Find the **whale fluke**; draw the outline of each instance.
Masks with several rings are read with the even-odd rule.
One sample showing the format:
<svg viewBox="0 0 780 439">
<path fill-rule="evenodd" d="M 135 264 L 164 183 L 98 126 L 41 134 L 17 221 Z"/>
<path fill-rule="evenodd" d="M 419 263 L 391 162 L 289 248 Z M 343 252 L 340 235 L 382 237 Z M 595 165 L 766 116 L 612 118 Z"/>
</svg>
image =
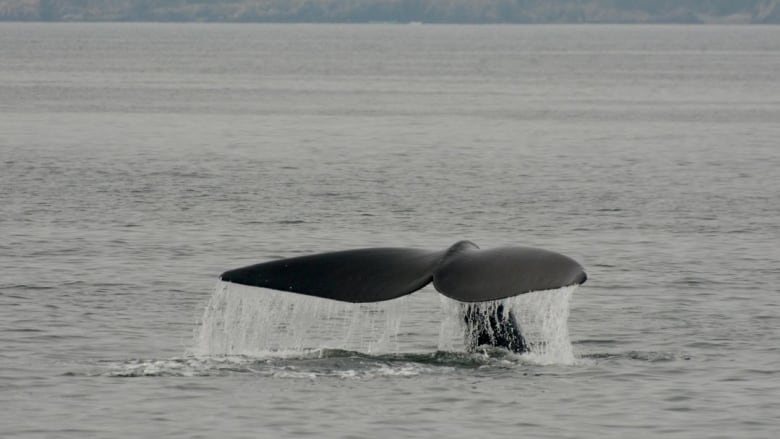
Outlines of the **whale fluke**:
<svg viewBox="0 0 780 439">
<path fill-rule="evenodd" d="M 588 279 L 583 268 L 571 258 L 548 250 L 526 247 L 506 247 L 482 250 L 470 241 L 461 241 L 445 250 L 435 251 L 407 248 L 371 248 L 324 253 L 271 261 L 227 271 L 220 276 L 223 281 L 252 286 L 292 292 L 346 302 L 373 302 L 389 300 L 415 292 L 431 282 L 438 291 L 448 297 L 463 302 L 481 302 L 501 299 L 533 291 L 548 290 L 583 283 Z"/>
<path fill-rule="evenodd" d="M 534 291 L 556 289 L 567 286 L 583 284 L 587 278 L 583 268 L 574 260 L 561 254 L 542 249 L 526 247 L 507 247 L 482 250 L 472 243 L 465 241 L 453 246 L 434 272 L 433 281 L 435 289 L 449 298 L 464 302 L 481 302 L 501 299 Z"/>
<path fill-rule="evenodd" d="M 373 302 L 389 300 L 417 291 L 432 281 L 433 270 L 444 252 L 431 252 L 423 250 L 404 248 L 370 248 L 317 254 L 272 261 L 249 266 L 225 272 L 220 276 L 223 281 L 296 293 L 348 302 Z"/>
</svg>

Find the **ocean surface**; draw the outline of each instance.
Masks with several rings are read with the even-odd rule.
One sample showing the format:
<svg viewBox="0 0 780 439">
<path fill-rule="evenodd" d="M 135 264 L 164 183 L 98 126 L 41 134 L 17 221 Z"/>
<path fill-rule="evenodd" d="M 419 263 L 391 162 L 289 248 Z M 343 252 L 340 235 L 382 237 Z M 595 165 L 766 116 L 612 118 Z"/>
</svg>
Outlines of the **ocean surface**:
<svg viewBox="0 0 780 439">
<path fill-rule="evenodd" d="M 771 438 L 780 430 L 780 26 L 514 26 L 122 24 L 1 24 L 0 29 L 0 436 L 10 438 L 259 438 L 532 437 L 536 438 L 633 437 Z M 540 320 L 558 346 L 543 355 L 512 354 L 498 350 L 467 351 L 459 340 L 457 309 L 430 287 L 397 301 L 359 306 L 218 283 L 218 274 L 228 269 L 281 257 L 360 247 L 394 246 L 442 249 L 463 238 L 485 247 L 516 245 L 541 247 L 566 254 L 585 266 L 590 280 L 579 288 L 529 294 L 513 304 Z"/>
</svg>

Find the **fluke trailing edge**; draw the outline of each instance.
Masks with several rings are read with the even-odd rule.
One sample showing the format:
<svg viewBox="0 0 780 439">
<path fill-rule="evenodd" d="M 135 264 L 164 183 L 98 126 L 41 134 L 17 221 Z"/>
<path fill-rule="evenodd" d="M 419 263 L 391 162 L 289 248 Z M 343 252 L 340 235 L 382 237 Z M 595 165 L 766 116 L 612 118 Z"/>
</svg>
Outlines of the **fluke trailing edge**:
<svg viewBox="0 0 780 439">
<path fill-rule="evenodd" d="M 415 292 L 431 282 L 441 294 L 461 302 L 482 302 L 496 300 L 534 291 L 554 289 L 584 283 L 587 277 L 582 266 L 571 258 L 548 250 L 526 247 L 505 247 L 483 250 L 470 241 L 461 241 L 444 250 L 435 251 L 407 248 L 370 248 L 324 253 L 271 261 L 227 271 L 220 276 L 221 281 L 291 292 L 346 302 L 375 302 L 389 300 Z"/>
</svg>

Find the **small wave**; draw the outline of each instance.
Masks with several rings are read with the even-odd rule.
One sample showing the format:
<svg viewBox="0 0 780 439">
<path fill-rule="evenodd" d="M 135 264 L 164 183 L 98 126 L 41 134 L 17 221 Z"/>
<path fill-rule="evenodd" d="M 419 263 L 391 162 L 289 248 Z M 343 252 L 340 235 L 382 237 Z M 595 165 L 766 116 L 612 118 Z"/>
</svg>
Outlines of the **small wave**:
<svg viewBox="0 0 780 439">
<path fill-rule="evenodd" d="M 153 377 L 176 376 L 182 377 L 227 375 L 237 373 L 251 373 L 256 371 L 257 360 L 237 357 L 210 358 L 204 359 L 191 357 L 158 360 L 148 360 L 136 359 L 121 361 L 107 361 L 98 363 L 96 368 L 83 374 L 87 376 L 132 377 Z"/>
<path fill-rule="evenodd" d="M 609 339 L 584 339 L 580 340 L 576 340 L 571 343 L 577 345 L 613 345 L 620 344 L 619 340 Z"/>
<path fill-rule="evenodd" d="M 63 376 L 119 377 L 128 378 L 151 377 L 190 377 L 227 376 L 239 374 L 248 374 L 264 377 L 284 379 L 342 379 L 367 380 L 384 377 L 413 377 L 423 375 L 443 375 L 478 370 L 482 373 L 511 370 L 525 371 L 528 366 L 538 365 L 532 355 L 512 353 L 501 349 L 493 349 L 474 353 L 438 351 L 429 353 L 404 353 L 373 355 L 352 351 L 333 349 L 304 352 L 274 352 L 264 356 L 220 356 L 204 357 L 190 356 L 166 359 L 148 359 L 108 360 L 86 365 L 81 370 L 64 372 Z"/>
<path fill-rule="evenodd" d="M 6 289 L 13 290 L 17 289 L 22 290 L 52 290 L 57 288 L 54 286 L 36 285 L 26 284 L 15 284 L 11 285 L 4 285 L 0 286 L 0 290 L 4 290 Z M 11 296 L 6 296 L 9 297 Z"/>
<path fill-rule="evenodd" d="M 369 379 L 379 377 L 409 377 L 424 374 L 446 373 L 454 369 L 453 367 L 434 366 L 410 362 L 389 362 L 378 360 L 369 361 L 358 357 L 350 357 L 357 361 L 333 361 L 327 357 L 316 359 L 299 358 L 294 360 L 279 358 L 272 360 L 247 357 L 219 357 L 201 358 L 191 357 L 160 360 L 144 360 L 108 361 L 99 363 L 86 372 L 67 371 L 64 376 L 93 376 L 135 378 L 140 377 L 188 377 L 225 376 L 237 374 L 251 374 L 264 377 L 302 379 L 334 378 L 347 379 Z M 333 357 L 337 359 L 344 357 Z"/>
<path fill-rule="evenodd" d="M 692 356 L 682 353 L 671 352 L 635 351 L 627 351 L 629 352 L 613 353 L 596 353 L 586 354 L 582 356 L 583 359 L 592 360 L 603 360 L 624 359 L 647 362 L 653 363 L 664 362 L 668 362 L 682 360 L 690 360 Z"/>
</svg>

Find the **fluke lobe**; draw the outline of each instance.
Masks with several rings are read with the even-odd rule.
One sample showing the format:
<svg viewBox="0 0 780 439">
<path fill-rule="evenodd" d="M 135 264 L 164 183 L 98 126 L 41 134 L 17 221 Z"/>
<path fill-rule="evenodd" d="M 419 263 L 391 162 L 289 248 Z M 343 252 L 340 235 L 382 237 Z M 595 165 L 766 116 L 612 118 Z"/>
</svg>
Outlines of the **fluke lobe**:
<svg viewBox="0 0 780 439">
<path fill-rule="evenodd" d="M 408 248 L 370 248 L 324 253 L 265 262 L 224 272 L 220 277 L 222 281 L 289 292 L 354 303 L 385 301 L 412 293 L 432 282 L 436 290 L 448 297 L 461 302 L 484 302 L 502 299 L 534 291 L 548 290 L 585 283 L 587 277 L 583 267 L 571 258 L 548 250 L 526 247 L 503 247 L 483 250 L 470 241 L 460 241 L 445 250 L 436 251 Z M 526 344 L 519 332 L 513 315 L 497 312 L 476 330 L 470 332 L 478 339 L 478 343 L 504 347 L 516 351 L 524 351 Z M 468 324 L 478 324 L 472 305 L 465 310 L 465 319 Z M 504 337 L 495 338 L 495 333 L 505 333 Z"/>
<path fill-rule="evenodd" d="M 548 250 L 526 247 L 505 247 L 483 250 L 470 241 L 460 241 L 445 250 L 435 251 L 407 248 L 369 248 L 316 254 L 272 261 L 248 266 L 224 272 L 220 277 L 225 282 L 272 289 L 355 303 L 385 301 L 415 292 L 431 282 L 438 291 L 448 297 L 463 302 L 481 302 L 501 299 L 533 291 L 548 290 L 584 283 L 587 277 L 581 265 L 569 257 Z"/>
</svg>

